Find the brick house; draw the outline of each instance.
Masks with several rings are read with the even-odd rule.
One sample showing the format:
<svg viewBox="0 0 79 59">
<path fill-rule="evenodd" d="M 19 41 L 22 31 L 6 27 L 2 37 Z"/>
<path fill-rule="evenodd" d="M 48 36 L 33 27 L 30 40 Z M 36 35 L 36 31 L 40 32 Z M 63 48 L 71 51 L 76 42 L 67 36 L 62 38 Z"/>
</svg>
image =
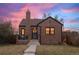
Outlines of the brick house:
<svg viewBox="0 0 79 59">
<path fill-rule="evenodd" d="M 61 39 L 62 35 L 62 24 L 57 20 L 51 17 L 50 16 L 45 19 L 31 19 L 31 14 L 29 10 L 27 10 L 26 15 L 26 19 L 23 19 L 20 24 L 19 27 L 19 40 L 18 38 L 16 43 L 21 44 L 25 44 L 29 42 L 31 40 L 37 40 L 41 43 L 39 44 L 58 44 L 62 43 L 62 37 Z"/>
</svg>

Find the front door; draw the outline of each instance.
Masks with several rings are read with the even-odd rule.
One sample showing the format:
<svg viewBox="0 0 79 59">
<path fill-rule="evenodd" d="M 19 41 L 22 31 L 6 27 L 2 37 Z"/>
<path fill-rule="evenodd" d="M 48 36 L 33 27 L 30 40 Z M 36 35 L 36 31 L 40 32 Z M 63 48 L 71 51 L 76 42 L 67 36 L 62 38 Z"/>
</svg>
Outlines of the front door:
<svg viewBox="0 0 79 59">
<path fill-rule="evenodd" d="M 38 36 L 37 27 L 32 27 L 32 39 L 38 39 Z"/>
</svg>

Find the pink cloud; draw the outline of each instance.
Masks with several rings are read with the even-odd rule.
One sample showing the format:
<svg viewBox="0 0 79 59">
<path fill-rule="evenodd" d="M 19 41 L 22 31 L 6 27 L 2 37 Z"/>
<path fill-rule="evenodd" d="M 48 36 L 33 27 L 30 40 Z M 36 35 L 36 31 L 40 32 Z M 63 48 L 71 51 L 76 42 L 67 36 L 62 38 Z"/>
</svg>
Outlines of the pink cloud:
<svg viewBox="0 0 79 59">
<path fill-rule="evenodd" d="M 68 22 L 73 23 L 75 24 L 76 22 L 76 24 L 79 23 L 79 20 L 71 20 Z"/>
<path fill-rule="evenodd" d="M 4 12 L 6 11 L 2 8 L 0 8 L 0 13 Z"/>
<path fill-rule="evenodd" d="M 65 23 L 70 24 L 79 24 L 79 20 L 77 19 L 71 19 L 73 18 L 65 20 L 64 21 Z"/>
<path fill-rule="evenodd" d="M 72 29 L 68 28 L 65 28 L 61 31 L 70 31 Z"/>
<path fill-rule="evenodd" d="M 19 24 L 23 18 L 25 18 L 26 15 L 25 15 L 28 8 L 31 12 L 31 18 L 38 18 L 43 15 L 43 14 L 42 10 L 45 9 L 49 9 L 55 6 L 57 4 L 40 4 L 36 5 L 30 4 L 25 4 L 23 8 L 19 9 L 21 10 L 17 12 L 12 12 L 9 14 L 13 17 L 11 17 L 12 23 L 14 28 L 17 29 L 19 25 Z"/>
<path fill-rule="evenodd" d="M 67 13 L 78 12 L 79 12 L 79 7 L 75 8 L 73 8 L 67 9 L 61 9 L 62 12 Z"/>
<path fill-rule="evenodd" d="M 36 4 L 38 5 L 29 4 L 27 5 L 26 3 L 25 5 L 21 10 L 21 11 L 26 12 L 27 8 L 28 9 L 32 12 L 31 13 L 32 18 L 38 18 L 39 15 L 42 15 L 43 12 L 41 11 L 44 9 L 49 9 L 56 5 L 57 4 Z"/>
<path fill-rule="evenodd" d="M 79 31 L 79 30 L 72 28 L 64 28 L 63 31 Z"/>
</svg>

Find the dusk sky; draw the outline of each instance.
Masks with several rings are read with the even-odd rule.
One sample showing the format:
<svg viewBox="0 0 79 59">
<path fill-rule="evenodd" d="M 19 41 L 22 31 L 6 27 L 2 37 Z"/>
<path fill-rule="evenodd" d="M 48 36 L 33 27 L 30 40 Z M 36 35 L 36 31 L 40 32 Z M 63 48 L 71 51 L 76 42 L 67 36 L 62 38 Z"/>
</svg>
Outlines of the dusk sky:
<svg viewBox="0 0 79 59">
<path fill-rule="evenodd" d="M 58 4 L 53 3 L 55 4 L 52 3 L 50 4 L 51 3 L 47 4 L 48 3 L 42 4 L 37 3 L 39 4 L 34 3 L 36 4 L 32 3 L 30 4 L 24 3 L 26 4 L 22 3 L 15 3 L 17 4 L 13 3 L 14 4 L 10 3 L 9 4 L 7 3 L 2 4 L 4 3 L 0 3 L 0 20 L 2 20 L 2 19 L 6 21 L 7 20 L 11 20 L 12 22 L 13 27 L 16 29 L 18 29 L 18 26 L 22 19 L 25 18 L 25 14 L 28 8 L 31 12 L 31 18 L 42 18 L 44 13 L 50 14 L 50 16 L 55 17 L 53 16 L 57 15 L 59 20 L 62 18 L 63 18 L 64 23 L 64 27 L 65 29 L 78 30 L 79 28 L 79 4 L 75 3 L 66 3 L 60 4 L 62 3 Z"/>
</svg>

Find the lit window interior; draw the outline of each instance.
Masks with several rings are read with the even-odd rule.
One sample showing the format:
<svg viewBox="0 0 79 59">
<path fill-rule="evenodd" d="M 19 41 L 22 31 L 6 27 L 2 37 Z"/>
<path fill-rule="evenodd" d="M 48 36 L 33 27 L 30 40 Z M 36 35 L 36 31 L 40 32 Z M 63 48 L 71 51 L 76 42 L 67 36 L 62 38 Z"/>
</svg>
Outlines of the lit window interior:
<svg viewBox="0 0 79 59">
<path fill-rule="evenodd" d="M 22 35 L 24 35 L 24 31 L 25 32 L 23 28 L 22 30 Z"/>
<path fill-rule="evenodd" d="M 54 34 L 54 28 L 50 28 L 51 32 L 50 30 L 50 34 Z"/>
<path fill-rule="evenodd" d="M 50 29 L 48 28 L 46 28 L 46 34 L 49 34 Z"/>
<path fill-rule="evenodd" d="M 36 27 L 34 27 L 32 31 L 34 32 L 32 33 L 36 33 L 37 31 Z"/>
</svg>

